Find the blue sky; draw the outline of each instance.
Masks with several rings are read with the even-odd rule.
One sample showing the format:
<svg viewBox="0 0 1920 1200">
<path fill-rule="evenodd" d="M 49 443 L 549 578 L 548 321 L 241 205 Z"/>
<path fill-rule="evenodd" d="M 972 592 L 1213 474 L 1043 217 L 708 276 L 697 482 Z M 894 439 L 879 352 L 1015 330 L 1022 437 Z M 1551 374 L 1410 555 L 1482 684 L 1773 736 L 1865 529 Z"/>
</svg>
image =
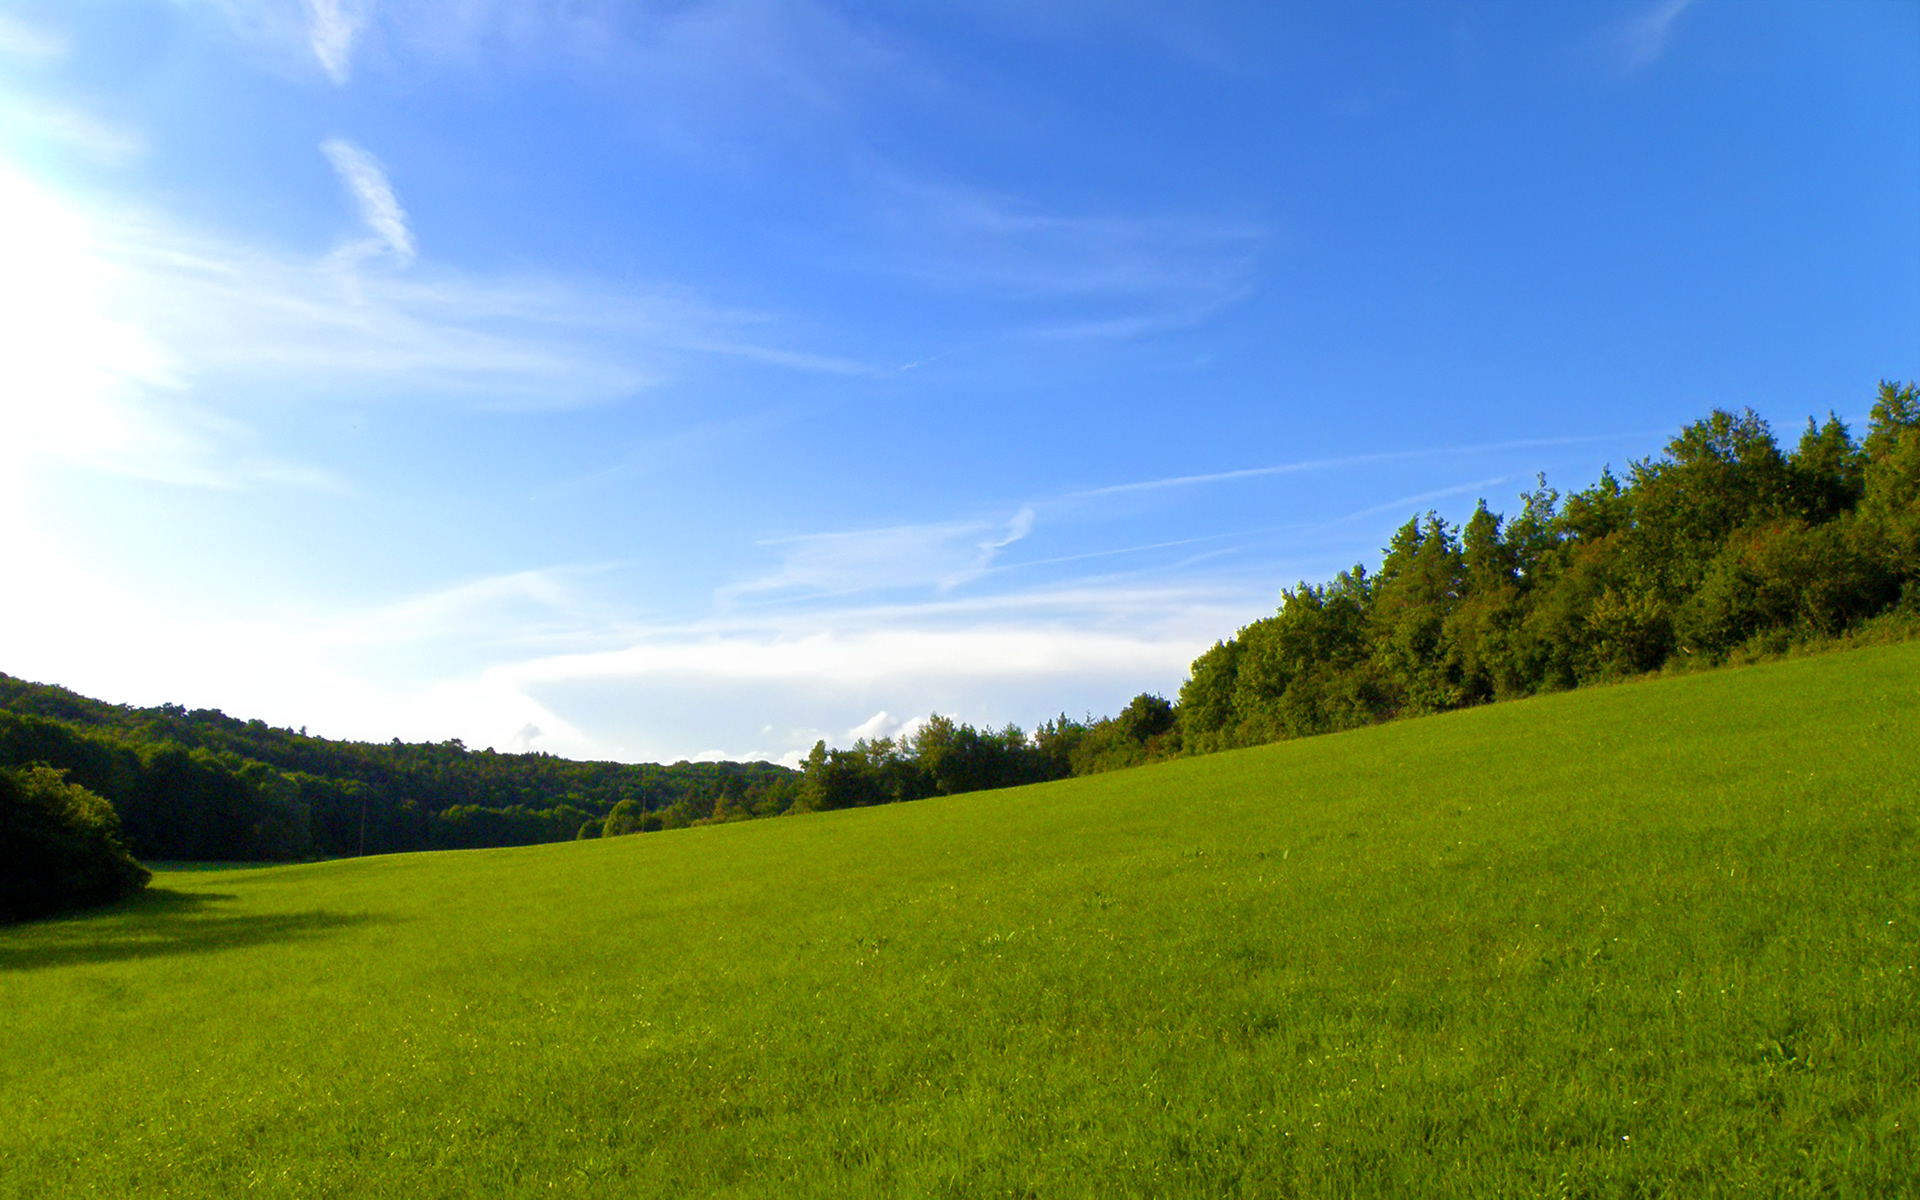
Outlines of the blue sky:
<svg viewBox="0 0 1920 1200">
<path fill-rule="evenodd" d="M 1458 521 L 1481 495 L 1506 512 L 1539 471 L 1564 489 L 1648 453 L 1709 408 L 1753 406 L 1789 439 L 1812 413 L 1862 421 L 1877 379 L 1920 377 L 1920 13 L 1911 3 L 1282 4 L 511 0 L 0 0 L 0 537 L 8 546 L 0 670 L 124 702 L 205 705 L 339 737 L 438 739 L 602 758 L 787 757 L 942 711 L 979 724 L 1112 711 L 1141 689 L 1174 694 L 1196 652 L 1273 608 L 1280 587 L 1372 561 L 1396 525 L 1429 508 Z"/>
</svg>

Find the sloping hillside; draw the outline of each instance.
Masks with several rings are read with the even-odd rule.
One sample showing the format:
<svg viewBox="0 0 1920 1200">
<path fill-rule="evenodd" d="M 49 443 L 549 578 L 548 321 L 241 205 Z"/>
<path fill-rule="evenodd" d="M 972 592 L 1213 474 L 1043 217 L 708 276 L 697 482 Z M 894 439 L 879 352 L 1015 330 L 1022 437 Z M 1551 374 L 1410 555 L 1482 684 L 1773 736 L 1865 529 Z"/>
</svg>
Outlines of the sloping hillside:
<svg viewBox="0 0 1920 1200">
<path fill-rule="evenodd" d="M 630 838 L 161 877 L 133 909 L 0 932 L 0 1195 L 1185 1195 L 1914 1195 L 1920 1161 L 1920 645 L 1902 645 L 1550 697 L 1028 788 Z"/>
</svg>

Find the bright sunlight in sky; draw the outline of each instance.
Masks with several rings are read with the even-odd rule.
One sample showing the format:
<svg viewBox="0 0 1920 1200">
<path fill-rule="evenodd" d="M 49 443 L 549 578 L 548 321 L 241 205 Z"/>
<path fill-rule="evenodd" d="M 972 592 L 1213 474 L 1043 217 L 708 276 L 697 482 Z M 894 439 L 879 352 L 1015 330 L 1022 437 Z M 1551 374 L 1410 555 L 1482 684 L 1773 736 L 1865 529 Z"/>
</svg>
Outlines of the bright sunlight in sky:
<svg viewBox="0 0 1920 1200">
<path fill-rule="evenodd" d="M 1645 455 L 1711 408 L 1753 406 L 1785 440 L 1830 409 L 1859 427 L 1879 378 L 1920 378 L 1920 12 L 1911 2 L 1242 3 L 743 0 L 0 0 L 0 671 L 120 702 L 214 707 L 333 737 L 441 739 L 594 758 L 785 758 L 944 712 L 979 726 L 1112 712 L 1143 689 L 1174 695 L 1194 654 L 1275 607 L 1280 588 L 1369 562 L 1408 516 L 1513 510 L 1539 471 L 1564 490 Z"/>
</svg>

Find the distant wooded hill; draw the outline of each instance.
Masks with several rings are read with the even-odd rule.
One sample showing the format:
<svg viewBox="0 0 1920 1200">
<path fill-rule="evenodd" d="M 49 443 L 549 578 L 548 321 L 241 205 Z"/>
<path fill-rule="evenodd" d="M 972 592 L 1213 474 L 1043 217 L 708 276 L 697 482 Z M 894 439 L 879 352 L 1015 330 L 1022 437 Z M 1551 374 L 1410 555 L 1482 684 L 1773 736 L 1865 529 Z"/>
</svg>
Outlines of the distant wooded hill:
<svg viewBox="0 0 1920 1200">
<path fill-rule="evenodd" d="M 190 711 L 174 704 L 144 709 L 104 703 L 61 688 L 0 676 L 0 765 L 46 764 L 67 771 L 68 780 L 112 801 L 134 853 L 147 860 L 286 860 L 427 849 L 531 844 L 572 838 L 627 800 L 652 813 L 657 827 L 685 824 L 789 801 L 798 773 L 768 762 L 642 764 L 574 761 L 539 752 L 516 754 L 469 750 L 457 740 L 434 744 L 332 741 L 205 709 Z"/>
</svg>

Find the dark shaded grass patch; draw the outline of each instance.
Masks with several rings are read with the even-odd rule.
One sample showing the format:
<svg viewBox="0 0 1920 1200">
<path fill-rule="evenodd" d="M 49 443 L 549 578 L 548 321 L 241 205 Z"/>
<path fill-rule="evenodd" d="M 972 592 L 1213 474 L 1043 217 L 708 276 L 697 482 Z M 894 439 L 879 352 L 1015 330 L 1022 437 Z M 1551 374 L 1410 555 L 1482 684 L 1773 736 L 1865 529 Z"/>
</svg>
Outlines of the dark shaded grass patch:
<svg viewBox="0 0 1920 1200">
<path fill-rule="evenodd" d="M 393 918 L 319 910 L 287 914 L 224 915 L 217 909 L 236 900 L 236 895 L 150 888 L 104 911 L 37 922 L 31 928 L 0 931 L 0 973 L 181 955 L 193 955 L 319 938 L 355 927 Z"/>
</svg>

